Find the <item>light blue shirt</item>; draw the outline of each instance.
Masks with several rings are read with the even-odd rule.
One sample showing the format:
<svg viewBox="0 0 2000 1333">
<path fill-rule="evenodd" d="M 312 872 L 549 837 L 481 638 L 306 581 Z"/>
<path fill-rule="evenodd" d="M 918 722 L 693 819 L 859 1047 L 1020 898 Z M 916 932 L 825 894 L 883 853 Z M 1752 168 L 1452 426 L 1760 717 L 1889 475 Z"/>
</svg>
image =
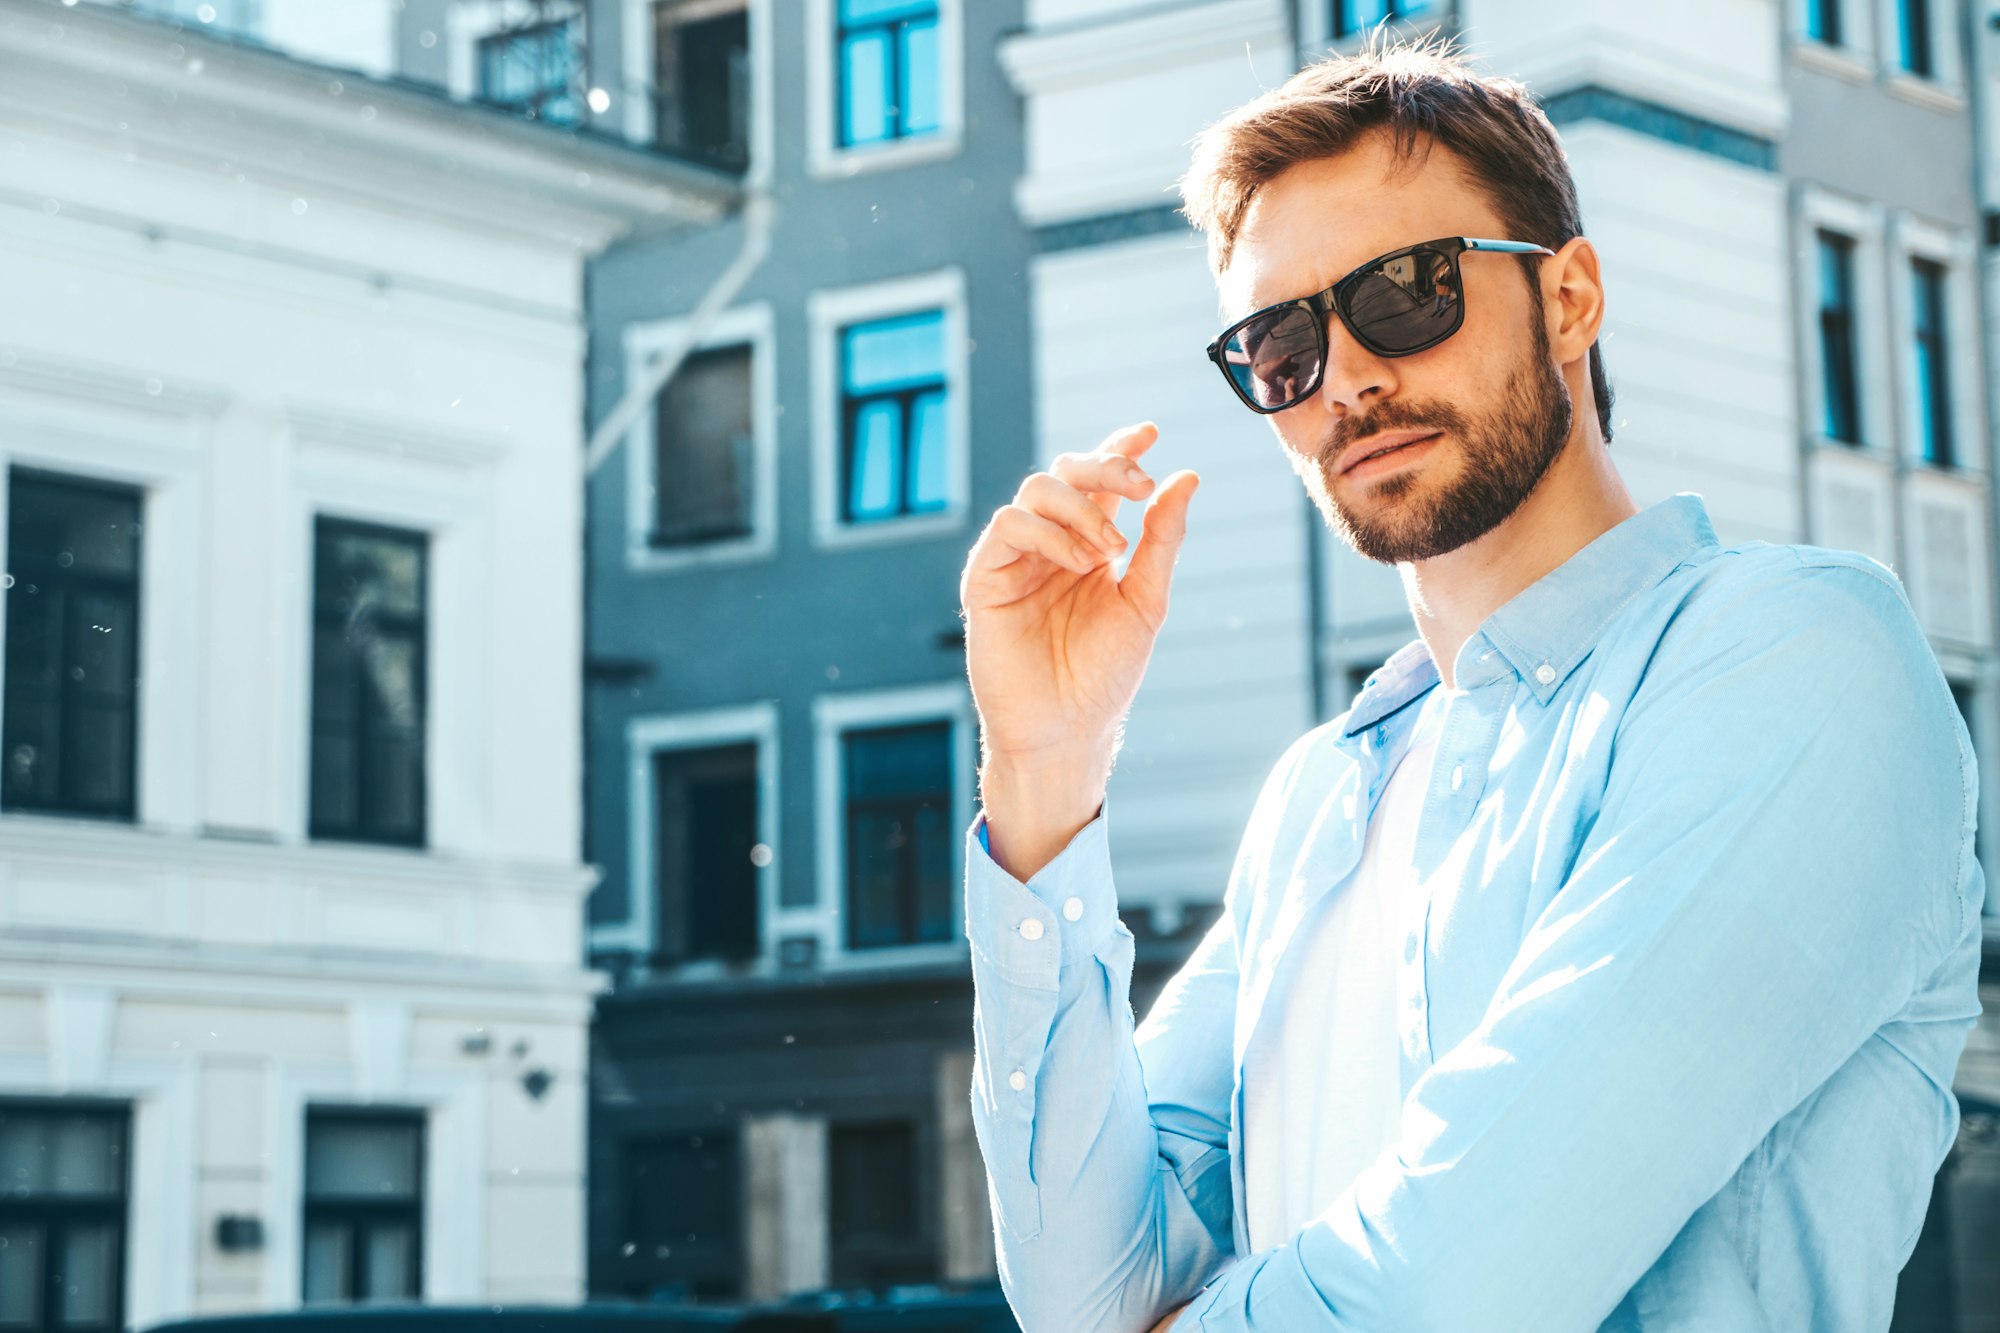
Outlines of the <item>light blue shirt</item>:
<svg viewBox="0 0 2000 1333">
<path fill-rule="evenodd" d="M 1024 886 L 987 855 L 982 817 L 967 834 L 966 922 L 976 991 L 973 1119 L 990 1178 L 1001 1281 L 1026 1333 L 1140 1329 L 1187 1300 L 1177 1331 L 1468 1330 L 1882 1330 L 1959 1116 L 1950 1081 L 1978 1005 L 1982 873 L 1973 855 L 1976 768 L 1966 729 L 1896 576 L 1866 556 L 1806 546 L 1718 544 L 1699 496 L 1681 494 L 1620 523 L 1492 614 L 1462 646 L 1415 847 L 1430 893 L 1408 905 L 1397 983 L 1405 1098 L 1398 1142 L 1288 1243 L 1253 1253 L 1246 1242 L 1241 1135 L 1244 1050 L 1259 1022 L 1332 1023 L 1340 1016 L 1264 1011 L 1272 971 L 1314 900 L 1349 881 L 1382 784 L 1438 671 L 1420 639 L 1396 653 L 1342 716 L 1296 740 L 1264 781 L 1223 892 L 1223 911 L 1137 1030 L 1128 999 L 1134 939 L 1117 917 L 1104 811 Z"/>
</svg>

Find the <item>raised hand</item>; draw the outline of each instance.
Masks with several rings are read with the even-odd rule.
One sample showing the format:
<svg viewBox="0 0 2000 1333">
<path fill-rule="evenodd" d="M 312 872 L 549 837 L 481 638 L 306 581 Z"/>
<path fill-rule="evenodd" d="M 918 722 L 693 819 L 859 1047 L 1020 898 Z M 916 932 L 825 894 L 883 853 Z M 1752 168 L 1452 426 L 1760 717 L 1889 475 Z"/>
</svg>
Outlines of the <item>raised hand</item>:
<svg viewBox="0 0 2000 1333">
<path fill-rule="evenodd" d="M 1012 502 L 998 510 L 972 549 L 960 583 L 968 672 L 982 727 L 982 788 L 995 859 L 1018 878 L 1028 878 L 1093 817 L 1103 795 L 1121 726 L 1137 691 L 1167 611 L 1172 572 L 1186 529 L 1187 509 L 1200 478 L 1192 471 L 1178 471 L 1157 487 L 1137 461 L 1157 440 L 1157 426 L 1146 422 L 1118 431 L 1097 452 L 1061 455 L 1047 471 L 1029 475 Z M 1123 499 L 1147 499 L 1141 538 L 1119 578 L 1114 563 L 1127 545 L 1112 523 Z"/>
</svg>

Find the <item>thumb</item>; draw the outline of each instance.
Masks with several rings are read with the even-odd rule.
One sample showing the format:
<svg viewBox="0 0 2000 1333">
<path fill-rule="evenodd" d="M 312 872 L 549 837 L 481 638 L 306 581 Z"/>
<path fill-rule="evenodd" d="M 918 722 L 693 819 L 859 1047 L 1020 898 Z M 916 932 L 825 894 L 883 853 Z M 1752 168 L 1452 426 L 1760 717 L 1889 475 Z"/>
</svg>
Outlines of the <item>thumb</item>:
<svg viewBox="0 0 2000 1333">
<path fill-rule="evenodd" d="M 1144 508 L 1142 538 L 1131 555 L 1120 588 L 1127 600 L 1156 631 L 1165 618 L 1173 568 L 1184 540 L 1188 507 L 1201 479 L 1193 470 L 1182 470 L 1168 477 Z"/>
</svg>

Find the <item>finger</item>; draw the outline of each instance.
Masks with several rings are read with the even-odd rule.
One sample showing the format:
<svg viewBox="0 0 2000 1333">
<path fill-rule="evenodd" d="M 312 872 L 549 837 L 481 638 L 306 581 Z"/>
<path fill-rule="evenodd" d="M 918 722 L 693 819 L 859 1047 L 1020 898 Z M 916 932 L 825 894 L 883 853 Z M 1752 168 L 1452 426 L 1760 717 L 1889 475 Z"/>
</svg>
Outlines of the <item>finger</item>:
<svg viewBox="0 0 2000 1333">
<path fill-rule="evenodd" d="M 973 550 L 967 578 L 974 583 L 983 576 L 994 574 L 1022 562 L 1046 561 L 1078 574 L 1087 573 L 1105 558 L 1059 524 L 1017 505 L 1002 506 Z"/>
<path fill-rule="evenodd" d="M 1128 544 L 1127 540 L 1104 513 L 1093 498 L 1049 473 L 1035 473 L 1023 483 L 1015 504 L 1071 530 L 1072 535 L 1089 543 L 1110 556 L 1121 554 Z"/>
<path fill-rule="evenodd" d="M 1115 521 L 1122 498 L 1144 500 L 1152 491 L 1154 483 L 1141 467 L 1124 454 L 1115 452 L 1100 452 L 1088 454 L 1063 454 L 1052 462 L 1047 474 L 1083 493 L 1107 521 Z"/>
<path fill-rule="evenodd" d="M 1120 586 L 1121 591 L 1152 629 L 1157 630 L 1166 616 L 1172 573 L 1185 536 L 1188 506 L 1201 479 L 1190 469 L 1171 474 L 1144 510 L 1142 536 L 1133 553 Z"/>
</svg>

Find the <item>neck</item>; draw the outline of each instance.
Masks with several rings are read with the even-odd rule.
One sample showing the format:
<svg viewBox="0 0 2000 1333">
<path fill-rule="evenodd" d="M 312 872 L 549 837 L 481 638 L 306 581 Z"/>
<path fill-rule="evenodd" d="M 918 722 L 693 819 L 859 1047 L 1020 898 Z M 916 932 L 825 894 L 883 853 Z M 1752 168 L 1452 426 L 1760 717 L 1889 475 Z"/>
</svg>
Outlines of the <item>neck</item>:
<svg viewBox="0 0 2000 1333">
<path fill-rule="evenodd" d="M 1536 489 L 1512 516 L 1476 541 L 1432 559 L 1399 565 L 1414 620 L 1447 688 L 1455 688 L 1455 660 L 1463 644 L 1496 609 L 1559 566 L 1600 535 L 1639 511 L 1608 457 L 1594 420 L 1583 422 Z"/>
</svg>

